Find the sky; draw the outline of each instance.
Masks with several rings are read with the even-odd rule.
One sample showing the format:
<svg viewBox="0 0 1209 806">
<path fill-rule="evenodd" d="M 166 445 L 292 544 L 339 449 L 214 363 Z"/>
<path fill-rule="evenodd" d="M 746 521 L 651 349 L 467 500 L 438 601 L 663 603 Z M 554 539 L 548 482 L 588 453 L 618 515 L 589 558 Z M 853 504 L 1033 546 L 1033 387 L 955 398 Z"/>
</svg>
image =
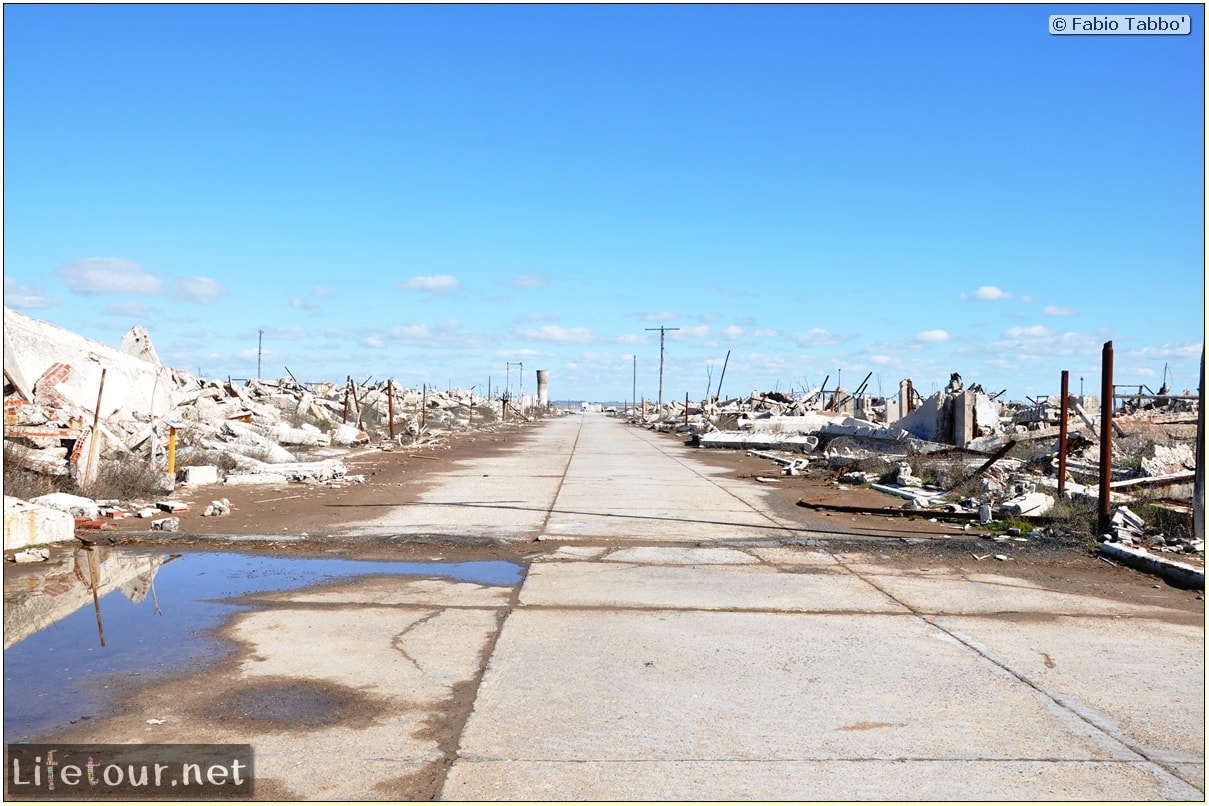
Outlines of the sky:
<svg viewBox="0 0 1209 806">
<path fill-rule="evenodd" d="M 548 372 L 550 400 L 665 400 L 842 387 L 893 396 L 907 377 L 924 396 L 945 386 L 953 372 L 1007 401 L 1058 393 L 1064 369 L 1074 393 L 1099 394 L 1103 346 L 1112 341 L 1116 384 L 1197 390 L 1205 332 L 1205 47 L 1203 5 L 26 5 L 3 6 L 3 236 L 4 306 L 116 347 L 131 326 L 146 326 L 162 363 L 206 377 L 393 381 L 398 385 L 534 393 L 536 370 Z M 1187 14 L 1190 35 L 1052 35 L 1049 14 Z"/>
</svg>

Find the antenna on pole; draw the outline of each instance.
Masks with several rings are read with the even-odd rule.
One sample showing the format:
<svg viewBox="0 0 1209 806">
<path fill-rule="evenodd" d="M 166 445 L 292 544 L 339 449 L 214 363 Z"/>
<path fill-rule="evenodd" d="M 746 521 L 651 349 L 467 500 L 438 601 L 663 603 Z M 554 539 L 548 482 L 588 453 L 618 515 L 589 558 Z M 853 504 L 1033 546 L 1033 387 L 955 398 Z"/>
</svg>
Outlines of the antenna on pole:
<svg viewBox="0 0 1209 806">
<path fill-rule="evenodd" d="M 258 357 L 257 376 L 257 380 L 261 380 L 261 367 L 262 347 L 264 330 L 260 329 L 258 332 Z"/>
<path fill-rule="evenodd" d="M 663 377 L 664 355 L 664 347 L 665 331 L 671 330 L 675 331 L 681 328 L 669 328 L 662 326 L 656 328 L 646 328 L 651 331 L 656 330 L 660 331 L 660 362 L 659 385 L 659 406 L 662 410 L 663 400 Z"/>
</svg>

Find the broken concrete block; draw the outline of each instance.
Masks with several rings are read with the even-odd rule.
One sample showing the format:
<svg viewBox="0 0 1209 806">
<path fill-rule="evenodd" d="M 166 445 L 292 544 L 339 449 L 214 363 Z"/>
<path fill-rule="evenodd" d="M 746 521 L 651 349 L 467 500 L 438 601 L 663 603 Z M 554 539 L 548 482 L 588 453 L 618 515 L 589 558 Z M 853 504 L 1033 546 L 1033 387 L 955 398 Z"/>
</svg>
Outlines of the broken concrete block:
<svg viewBox="0 0 1209 806">
<path fill-rule="evenodd" d="M 212 501 L 201 514 L 203 517 L 227 515 L 231 512 L 231 506 L 229 500 L 224 498 L 216 501 Z"/>
<path fill-rule="evenodd" d="M 4 496 L 4 547 L 6 551 L 39 544 L 67 541 L 74 539 L 74 516 L 61 510 L 38 505 L 9 496 Z"/>
<path fill-rule="evenodd" d="M 142 508 L 136 513 L 136 517 L 144 519 L 154 517 L 159 514 L 159 510 L 152 508 Z"/>
<path fill-rule="evenodd" d="M 33 498 L 30 503 L 58 510 L 67 513 L 74 518 L 98 519 L 99 515 L 99 507 L 93 499 L 66 493 L 54 493 Z"/>
<path fill-rule="evenodd" d="M 1054 504 L 1054 499 L 1050 496 L 1043 493 L 1029 492 L 1004 502 L 1000 508 L 1002 513 L 1010 515 L 1041 515 L 1050 510 Z"/>
<path fill-rule="evenodd" d="M 283 445 L 291 445 L 321 447 L 325 447 L 331 444 L 331 437 L 316 430 L 309 430 L 301 428 L 292 428 L 280 422 L 269 428 L 269 435 L 279 443 Z"/>
<path fill-rule="evenodd" d="M 17 563 L 24 563 L 43 562 L 49 559 L 50 553 L 49 549 L 43 548 L 32 548 L 23 551 L 19 551 L 9 557 L 10 560 Z"/>
<path fill-rule="evenodd" d="M 1132 542 L 1132 538 L 1141 537 L 1144 533 L 1145 522 L 1127 507 L 1121 506 L 1114 511 L 1110 522 L 1114 537 L 1121 541 L 1127 541 Z"/>
<path fill-rule="evenodd" d="M 157 520 L 151 522 L 151 530 L 174 532 L 179 531 L 180 525 L 180 519 L 177 517 L 170 517 Z"/>
<path fill-rule="evenodd" d="M 337 444 L 347 446 L 368 440 L 368 436 L 362 431 L 348 424 L 341 424 L 334 429 L 331 435 L 331 441 Z"/>
<path fill-rule="evenodd" d="M 189 505 L 185 502 L 177 501 L 162 501 L 155 504 L 156 508 L 162 511 L 173 512 L 187 511 L 189 509 Z"/>
<path fill-rule="evenodd" d="M 910 464 L 906 462 L 900 462 L 899 467 L 897 482 L 900 486 L 909 487 L 917 487 L 922 486 L 923 482 L 921 478 L 913 476 Z"/>
<path fill-rule="evenodd" d="M 190 466 L 181 468 L 178 472 L 178 476 L 182 484 L 185 484 L 193 487 L 214 484 L 218 483 L 219 479 L 218 474 L 218 468 L 215 466 Z"/>
</svg>

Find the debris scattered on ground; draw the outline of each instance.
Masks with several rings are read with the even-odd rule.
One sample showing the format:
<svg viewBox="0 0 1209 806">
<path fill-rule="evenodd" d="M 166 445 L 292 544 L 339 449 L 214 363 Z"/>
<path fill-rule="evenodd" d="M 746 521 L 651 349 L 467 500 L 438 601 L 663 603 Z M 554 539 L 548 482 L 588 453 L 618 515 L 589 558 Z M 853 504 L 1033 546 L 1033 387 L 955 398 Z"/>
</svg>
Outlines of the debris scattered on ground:
<svg viewBox="0 0 1209 806">
<path fill-rule="evenodd" d="M 409 388 L 392 380 L 301 383 L 291 374 L 279 379 L 207 379 L 161 365 L 147 330 L 137 326 L 125 335 L 116 349 L 5 308 L 5 465 L 26 472 L 34 488 L 86 491 L 111 486 L 139 488 L 118 501 L 107 496 L 106 508 L 87 496 L 56 492 L 29 497 L 34 508 L 51 507 L 81 521 L 98 522 L 132 515 L 150 520 L 168 511 L 178 520 L 191 509 L 187 502 L 152 497 L 226 484 L 300 484 L 336 487 L 366 482 L 363 476 L 349 474 L 341 458 L 359 451 L 407 449 L 428 451 L 442 447 L 453 433 L 486 432 L 553 413 L 549 407 L 537 408 L 535 397 L 491 399 L 472 390 Z M 215 499 L 198 513 L 207 517 L 229 514 L 230 506 Z M 152 529 L 169 531 L 172 519 L 153 520 Z"/>
</svg>

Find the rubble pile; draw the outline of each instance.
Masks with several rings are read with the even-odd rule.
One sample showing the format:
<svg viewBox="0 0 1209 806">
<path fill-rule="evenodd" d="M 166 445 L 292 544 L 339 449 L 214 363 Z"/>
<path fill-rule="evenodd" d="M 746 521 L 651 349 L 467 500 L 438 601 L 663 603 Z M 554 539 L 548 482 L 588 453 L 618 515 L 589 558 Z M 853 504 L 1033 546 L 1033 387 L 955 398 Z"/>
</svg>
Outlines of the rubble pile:
<svg viewBox="0 0 1209 806">
<path fill-rule="evenodd" d="M 276 380 L 212 380 L 161 365 L 145 328 L 132 328 L 115 349 L 5 308 L 5 462 L 48 480 L 49 486 L 89 490 L 106 467 L 139 468 L 151 473 L 160 492 L 171 493 L 179 482 L 190 485 L 284 482 L 344 484 L 363 480 L 349 475 L 340 457 L 355 449 L 438 446 L 453 432 L 489 430 L 531 416 L 512 402 L 493 400 L 463 389 L 402 388 L 390 381 L 302 384 L 291 376 Z M 99 518 L 97 502 L 90 502 L 88 512 L 66 510 L 78 523 Z M 125 503 L 126 510 L 145 511 L 148 502 Z M 153 528 L 171 529 L 170 519 Z M 210 514 L 224 511 L 215 501 Z"/>
<path fill-rule="evenodd" d="M 927 399 L 919 398 L 910 379 L 900 383 L 900 399 L 869 398 L 843 390 L 811 390 L 795 396 L 772 391 L 724 401 L 673 402 L 661 407 L 645 404 L 628 413 L 629 422 L 654 430 L 686 434 L 690 445 L 703 448 L 741 449 L 779 464 L 783 475 L 802 475 L 811 471 L 837 485 L 863 485 L 906 500 L 900 507 L 927 516 L 943 516 L 987 525 L 995 521 L 1043 519 L 1057 506 L 1061 396 L 1043 397 L 1025 403 L 1000 402 L 977 385 L 966 388 L 955 372 L 946 387 Z M 1112 502 L 1130 504 L 1138 494 L 1181 512 L 1191 512 L 1197 406 L 1189 393 L 1173 397 L 1165 387 L 1148 402 L 1130 401 L 1114 419 Z M 1096 396 L 1070 396 L 1064 495 L 1093 507 L 1098 500 L 1100 403 Z M 1201 540 L 1150 533 L 1139 521 L 1130 537 L 1100 536 L 1118 542 L 1127 539 L 1161 552 L 1204 555 Z M 1016 447 L 1025 460 L 1006 455 Z M 1012 535 L 1005 539 L 1028 541 L 1027 535 Z"/>
</svg>

